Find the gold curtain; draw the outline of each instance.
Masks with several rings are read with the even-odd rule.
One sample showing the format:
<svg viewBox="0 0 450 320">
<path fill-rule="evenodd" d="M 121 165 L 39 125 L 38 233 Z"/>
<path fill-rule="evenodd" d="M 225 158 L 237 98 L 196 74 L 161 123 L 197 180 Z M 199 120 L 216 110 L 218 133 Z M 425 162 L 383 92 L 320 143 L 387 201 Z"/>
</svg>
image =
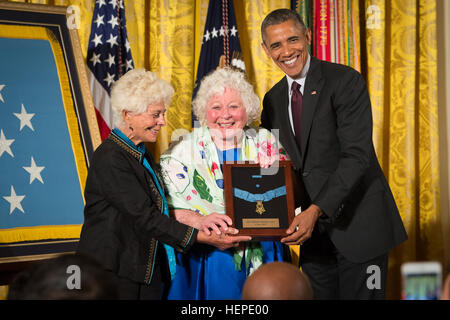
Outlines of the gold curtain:
<svg viewBox="0 0 450 320">
<path fill-rule="evenodd" d="M 380 162 L 392 189 L 410 239 L 391 253 L 388 296 L 399 299 L 400 285 L 399 267 L 402 262 L 420 260 L 437 260 L 445 263 L 439 205 L 439 166 L 437 101 L 436 0 L 360 0 L 360 11 L 365 10 L 364 28 L 360 29 L 366 48 L 366 56 L 362 56 L 361 60 L 372 100 L 374 123 L 374 141 Z M 173 130 L 181 128 L 190 129 L 191 117 L 191 98 L 208 4 L 208 0 L 125 0 L 125 6 L 128 35 L 135 65 L 156 72 L 174 86 L 176 93 L 168 112 L 166 129 L 160 135 L 158 144 L 152 148 L 156 157 L 167 147 Z M 249 78 L 261 100 L 265 92 L 284 75 L 265 55 L 260 46 L 260 24 L 264 16 L 275 8 L 290 7 L 290 0 L 235 0 L 234 4 L 242 50 Z M 79 34 L 84 57 L 86 53 L 95 0 L 18 1 L 14 2 L 39 3 L 57 5 L 76 5 L 81 9 Z"/>
<path fill-rule="evenodd" d="M 261 24 L 265 16 L 273 10 L 280 8 L 290 8 L 290 0 L 266 0 L 260 1 L 244 0 L 242 1 L 234 1 L 236 18 L 237 22 L 242 51 L 248 77 L 254 86 L 257 94 L 261 100 L 261 104 L 265 93 L 277 82 L 281 79 L 284 75 L 274 63 L 266 56 L 261 47 L 261 41 L 260 30 Z"/>
<path fill-rule="evenodd" d="M 439 202 L 439 153 L 437 89 L 436 0 L 399 0 L 393 1 L 371 0 L 366 1 L 367 78 L 373 108 L 374 128 L 374 141 L 380 162 L 387 177 L 403 219 L 409 238 L 406 242 L 391 252 L 388 297 L 397 299 L 400 295 L 400 264 L 408 261 L 437 260 L 445 265 Z"/>
</svg>

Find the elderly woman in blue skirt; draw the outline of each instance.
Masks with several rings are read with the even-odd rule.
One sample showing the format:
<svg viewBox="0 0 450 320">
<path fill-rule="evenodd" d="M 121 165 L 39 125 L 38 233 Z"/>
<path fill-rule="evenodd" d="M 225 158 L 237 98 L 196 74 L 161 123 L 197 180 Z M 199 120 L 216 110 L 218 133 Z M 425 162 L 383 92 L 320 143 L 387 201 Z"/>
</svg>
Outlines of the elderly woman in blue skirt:
<svg viewBox="0 0 450 320">
<path fill-rule="evenodd" d="M 193 104 L 194 112 L 202 125 L 172 144 L 161 157 L 160 162 L 165 183 L 169 191 L 168 201 L 170 209 L 177 220 L 200 230 L 218 234 L 231 225 L 231 219 L 225 215 L 222 165 L 223 161 L 250 161 L 257 162 L 266 167 L 275 160 L 283 160 L 287 157 L 281 152 L 274 136 L 267 130 L 250 126 L 260 117 L 260 102 L 252 87 L 245 78 L 243 73 L 226 67 L 215 71 L 203 79 Z M 194 245 L 189 253 L 177 255 L 177 274 L 172 283 L 169 294 L 169 299 L 240 299 L 243 285 L 248 275 L 264 263 L 274 261 L 282 261 L 284 248 L 280 242 L 248 242 L 240 247 L 222 250 L 201 245 Z"/>
</svg>

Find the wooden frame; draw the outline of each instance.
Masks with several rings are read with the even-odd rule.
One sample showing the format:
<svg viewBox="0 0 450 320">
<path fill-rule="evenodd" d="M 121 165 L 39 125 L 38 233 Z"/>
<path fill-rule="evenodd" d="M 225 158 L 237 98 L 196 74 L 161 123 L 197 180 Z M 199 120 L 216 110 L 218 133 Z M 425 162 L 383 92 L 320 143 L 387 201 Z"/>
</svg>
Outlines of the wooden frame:
<svg viewBox="0 0 450 320">
<path fill-rule="evenodd" d="M 235 163 L 225 162 L 223 165 L 226 214 L 232 218 L 234 227 L 239 229 L 239 234 L 252 236 L 252 240 L 278 240 L 286 235 L 285 231 L 291 223 L 295 215 L 294 187 L 292 165 L 291 161 L 279 161 L 275 171 L 273 167 L 267 170 L 261 169 L 258 164 L 251 163 L 247 162 L 243 163 Z"/>
<path fill-rule="evenodd" d="M 84 206 L 84 188 L 91 157 L 94 151 L 101 142 L 95 111 L 89 87 L 84 59 L 82 53 L 76 28 L 70 26 L 68 20 L 71 15 L 67 7 L 4 2 L 0 4 L 0 36 L 1 41 L 22 41 L 27 46 L 32 44 L 31 40 L 43 40 L 35 34 L 45 35 L 43 42 L 48 42 L 53 56 L 55 68 L 60 90 L 60 102 L 63 107 L 62 113 L 66 119 L 60 123 L 48 122 L 48 127 L 66 128 L 69 137 L 67 141 L 62 141 L 64 145 L 69 145 L 69 154 L 73 155 L 76 180 L 74 183 L 78 185 L 78 193 L 82 194 L 80 206 Z M 49 226 L 36 227 L 29 237 L 21 235 L 16 237 L 15 232 L 24 231 L 16 227 L 8 229 L 0 225 L 0 271 L 14 271 L 14 262 L 22 265 L 27 262 L 45 259 L 59 254 L 76 250 L 82 223 L 82 217 L 80 223 L 55 227 Z M 46 89 L 40 80 L 43 76 L 42 72 L 34 74 L 32 67 L 29 71 L 34 79 L 33 90 Z M 50 142 L 45 140 L 37 143 L 32 147 L 38 150 L 45 147 Z M 3 98 L 12 98 L 12 89 L 2 88 Z M 10 72 L 0 77 L 0 86 L 5 81 L 6 77 L 14 73 Z M 18 159 L 22 151 L 17 148 L 14 152 L 14 160 Z M 27 127 L 21 129 L 23 135 L 27 134 L 27 130 L 34 134 L 37 130 L 30 131 Z M 24 96 L 28 93 L 24 83 Z M 58 162 L 58 152 L 53 157 Z M 5 201 L 2 206 L 0 210 L 4 210 Z M 59 92 L 56 86 L 52 90 Z M 3 184 L 3 196 L 6 192 Z M 6 281 L 0 277 L 0 283 Z M 9 186 L 11 182 L 3 182 Z M 34 227 L 25 226 L 30 230 Z M 10 216 L 16 213 L 10 211 Z M 4 153 L 2 157 L 9 157 Z M 13 80 L 19 82 L 20 78 Z M 11 97 L 7 97 L 9 92 Z M 4 197 L 0 197 L 1 202 Z"/>
</svg>

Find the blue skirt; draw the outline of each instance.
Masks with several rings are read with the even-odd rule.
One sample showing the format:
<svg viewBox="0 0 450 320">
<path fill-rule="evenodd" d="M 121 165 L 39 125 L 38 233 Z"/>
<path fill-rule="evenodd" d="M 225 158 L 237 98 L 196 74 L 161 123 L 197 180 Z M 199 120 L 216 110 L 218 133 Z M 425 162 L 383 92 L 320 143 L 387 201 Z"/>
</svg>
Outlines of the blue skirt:
<svg viewBox="0 0 450 320">
<path fill-rule="evenodd" d="M 240 271 L 236 270 L 233 261 L 234 248 L 222 251 L 210 246 L 197 244 L 186 254 L 177 253 L 177 264 L 176 275 L 171 285 L 168 296 L 168 300 L 240 300 L 243 286 L 247 276 L 246 275 L 245 259 L 243 259 Z M 284 260 L 283 246 L 280 242 L 262 241 L 261 244 L 263 252 L 263 263 Z"/>
</svg>

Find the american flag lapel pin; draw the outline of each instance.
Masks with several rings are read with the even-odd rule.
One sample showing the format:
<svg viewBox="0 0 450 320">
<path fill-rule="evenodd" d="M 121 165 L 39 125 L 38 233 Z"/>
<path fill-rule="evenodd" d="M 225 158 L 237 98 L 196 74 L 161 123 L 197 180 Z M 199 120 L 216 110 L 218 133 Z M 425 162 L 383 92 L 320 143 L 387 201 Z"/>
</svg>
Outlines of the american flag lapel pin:
<svg viewBox="0 0 450 320">
<path fill-rule="evenodd" d="M 317 93 L 317 91 L 315 90 L 311 92 L 311 95 L 316 95 Z"/>
</svg>

